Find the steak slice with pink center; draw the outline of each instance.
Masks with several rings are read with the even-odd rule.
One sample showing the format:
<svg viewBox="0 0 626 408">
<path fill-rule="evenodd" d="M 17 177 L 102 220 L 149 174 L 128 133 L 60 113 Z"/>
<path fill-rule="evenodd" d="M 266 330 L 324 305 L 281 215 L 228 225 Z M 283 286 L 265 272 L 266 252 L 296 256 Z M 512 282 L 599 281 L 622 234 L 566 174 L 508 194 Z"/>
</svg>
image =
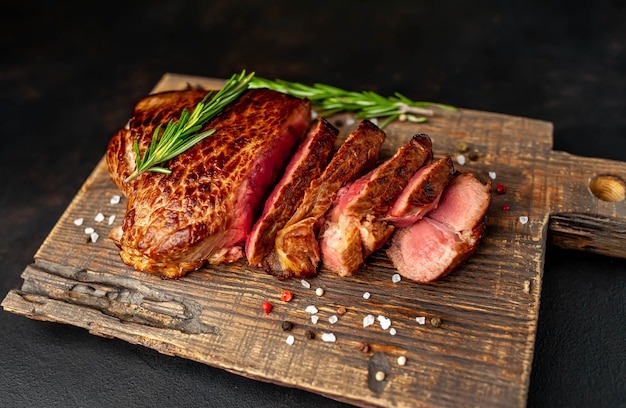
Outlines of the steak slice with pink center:
<svg viewBox="0 0 626 408">
<path fill-rule="evenodd" d="M 364 119 L 356 130 L 352 132 L 334 155 L 321 176 L 313 180 L 305 192 L 302 203 L 283 229 L 278 232 L 275 242 L 275 251 L 267 259 L 266 269 L 272 274 L 282 279 L 295 276 L 300 277 L 309 277 L 317 274 L 317 270 L 320 259 L 319 246 L 317 239 L 318 233 L 323 222 L 325 214 L 331 206 L 340 188 L 361 175 L 372 167 L 377 159 L 380 148 L 386 137 L 385 133 L 370 121 Z"/>
<path fill-rule="evenodd" d="M 404 189 L 417 170 L 432 160 L 432 141 L 427 135 L 420 134 L 415 136 L 392 156 L 376 168 L 354 182 L 342 188 L 332 208 L 327 215 L 320 237 L 321 256 L 324 267 L 342 276 L 348 276 L 354 274 L 372 252 L 382 247 L 393 232 L 394 227 L 381 219 L 389 210 L 398 196 Z"/>
<path fill-rule="evenodd" d="M 310 130 L 306 139 L 300 146 L 288 164 L 283 176 L 266 201 L 263 212 L 253 227 L 246 241 L 246 257 L 252 266 L 261 267 L 263 259 L 274 249 L 274 244 L 277 232 L 282 229 L 301 203 L 306 189 L 312 180 L 319 176 L 328 163 L 332 151 L 339 132 L 340 131 L 324 119 L 320 118 Z"/>
<path fill-rule="evenodd" d="M 425 217 L 408 227 L 398 228 L 390 240 L 390 245 L 386 252 L 393 265 L 403 277 L 422 283 L 432 282 L 445 276 L 465 262 L 476 250 L 485 230 L 485 217 L 491 201 L 491 179 L 484 183 L 470 173 L 457 173 L 444 191 L 437 208 L 429 212 Z"/>
<path fill-rule="evenodd" d="M 446 156 L 422 168 L 416 172 L 385 217 L 383 219 L 397 227 L 406 227 L 413 224 L 437 206 L 441 196 L 445 188 L 448 184 L 455 173 L 453 163 L 450 157 Z"/>
</svg>

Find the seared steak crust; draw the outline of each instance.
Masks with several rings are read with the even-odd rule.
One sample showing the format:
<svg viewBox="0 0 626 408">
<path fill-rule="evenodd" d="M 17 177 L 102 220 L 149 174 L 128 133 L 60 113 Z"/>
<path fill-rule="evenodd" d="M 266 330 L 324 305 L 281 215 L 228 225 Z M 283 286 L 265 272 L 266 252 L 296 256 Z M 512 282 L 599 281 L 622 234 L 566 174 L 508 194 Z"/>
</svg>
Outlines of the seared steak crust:
<svg viewBox="0 0 626 408">
<path fill-rule="evenodd" d="M 310 103 L 275 91 L 261 89 L 247 91 L 203 128 L 216 129 L 215 133 L 185 152 L 163 164 L 172 171 L 170 175 L 148 172 L 127 183 L 123 180 L 135 169 L 135 155 L 132 148 L 133 142 L 138 139 L 141 151 L 145 150 L 151 139 L 156 126 L 171 119 L 177 120 L 184 108 L 191 110 L 206 95 L 206 91 L 174 91 L 148 96 L 137 104 L 127 127 L 119 131 L 110 141 L 106 157 L 112 180 L 127 195 L 127 207 L 123 226 L 109 234 L 118 246 L 123 261 L 139 270 L 160 274 L 169 278 L 180 277 L 208 262 L 213 264 L 235 261 L 243 256 L 242 245 L 262 202 L 292 153 L 295 145 L 300 142 L 310 124 Z"/>
</svg>

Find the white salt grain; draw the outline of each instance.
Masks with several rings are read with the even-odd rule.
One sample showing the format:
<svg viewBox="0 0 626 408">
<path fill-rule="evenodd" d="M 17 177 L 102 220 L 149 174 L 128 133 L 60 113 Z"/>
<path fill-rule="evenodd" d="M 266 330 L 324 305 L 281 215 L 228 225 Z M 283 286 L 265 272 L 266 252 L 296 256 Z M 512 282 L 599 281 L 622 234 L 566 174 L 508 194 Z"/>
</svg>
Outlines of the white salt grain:
<svg viewBox="0 0 626 408">
<path fill-rule="evenodd" d="M 375 322 L 375 318 L 372 314 L 368 315 L 363 319 L 363 327 L 367 327 L 371 325 Z"/>
<path fill-rule="evenodd" d="M 96 243 L 99 237 L 98 233 L 94 232 L 90 234 L 90 238 L 92 242 Z"/>
<path fill-rule="evenodd" d="M 399 356 L 397 360 L 398 365 L 403 366 L 405 365 L 407 360 L 405 356 Z"/>
<path fill-rule="evenodd" d="M 108 220 L 108 225 L 112 225 L 115 220 L 116 216 L 115 215 L 111 215 Z"/>
<path fill-rule="evenodd" d="M 423 316 L 420 316 L 416 317 L 416 320 L 418 324 L 423 325 L 425 324 L 425 317 Z"/>
<path fill-rule="evenodd" d="M 87 234 L 92 234 L 95 230 L 91 227 L 86 227 L 84 231 L 86 235 Z"/>
<path fill-rule="evenodd" d="M 329 320 L 328 318 L 330 324 L 333 324 L 337 322 L 338 320 L 338 316 L 334 315 L 333 315 L 329 317 Z"/>
<path fill-rule="evenodd" d="M 387 330 L 391 325 L 391 320 L 387 317 L 380 315 L 379 315 L 377 319 L 379 321 L 380 325 L 383 330 Z"/>
<path fill-rule="evenodd" d="M 466 160 L 464 155 L 458 155 L 456 158 L 457 163 L 460 165 L 464 165 L 466 161 Z"/>
<path fill-rule="evenodd" d="M 309 288 L 311 287 L 310 283 L 307 281 L 303 279 L 301 281 L 302 286 L 308 289 Z"/>
<path fill-rule="evenodd" d="M 384 380 L 386 376 L 384 372 L 382 371 L 377 371 L 375 375 L 375 379 L 378 381 L 382 381 Z"/>
<path fill-rule="evenodd" d="M 286 343 L 289 345 L 293 345 L 295 341 L 295 339 L 293 335 L 289 335 L 286 340 Z"/>
<path fill-rule="evenodd" d="M 319 316 L 317 315 L 312 315 L 311 317 L 311 321 L 313 324 L 317 324 L 319 319 Z"/>
<path fill-rule="evenodd" d="M 94 218 L 96 222 L 102 222 L 105 218 L 105 217 L 102 213 L 98 213 L 95 217 L 96 218 Z"/>
<path fill-rule="evenodd" d="M 323 333 L 322 336 L 322 341 L 327 342 L 335 342 L 336 340 L 336 338 L 334 334 L 332 333 Z"/>
<path fill-rule="evenodd" d="M 392 276 L 392 281 L 393 283 L 397 283 L 401 281 L 401 275 L 397 273 Z"/>
<path fill-rule="evenodd" d="M 315 292 L 317 296 L 323 296 L 324 292 L 324 289 L 320 287 L 318 287 Z"/>
<path fill-rule="evenodd" d="M 84 220 L 83 218 L 78 218 L 73 221 L 73 223 L 77 226 L 81 226 L 83 224 Z"/>
<path fill-rule="evenodd" d="M 529 219 L 528 216 L 520 216 L 519 218 L 519 222 L 522 224 L 526 224 L 527 223 Z"/>
<path fill-rule="evenodd" d="M 370 298 L 371 294 L 369 292 L 365 292 L 364 294 L 363 292 L 363 298 L 366 299 L 366 300 Z"/>
<path fill-rule="evenodd" d="M 318 313 L 318 309 L 314 305 L 310 305 L 306 307 L 305 311 L 310 314 L 314 314 Z"/>
<path fill-rule="evenodd" d="M 496 179 L 496 173 L 497 172 L 491 171 L 488 173 L 490 178 L 492 179 Z"/>
<path fill-rule="evenodd" d="M 120 201 L 121 197 L 118 195 L 113 195 L 110 200 L 110 204 L 118 204 Z"/>
<path fill-rule="evenodd" d="M 395 328 L 391 328 L 389 332 L 391 336 L 392 335 L 396 335 L 396 331 Z"/>
</svg>

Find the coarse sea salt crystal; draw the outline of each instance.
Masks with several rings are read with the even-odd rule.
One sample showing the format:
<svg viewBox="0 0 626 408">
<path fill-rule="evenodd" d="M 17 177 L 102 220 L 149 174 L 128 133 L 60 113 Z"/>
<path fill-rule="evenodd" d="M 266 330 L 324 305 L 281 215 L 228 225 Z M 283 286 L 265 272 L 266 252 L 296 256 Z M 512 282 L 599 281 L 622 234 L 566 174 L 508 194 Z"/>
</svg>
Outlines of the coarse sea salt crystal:
<svg viewBox="0 0 626 408">
<path fill-rule="evenodd" d="M 418 324 L 423 325 L 425 324 L 425 316 L 418 316 L 417 318 L 416 316 L 416 320 Z"/>
<path fill-rule="evenodd" d="M 368 292 L 364 292 L 363 294 L 363 298 L 367 300 L 368 299 L 370 298 L 371 294 Z"/>
<path fill-rule="evenodd" d="M 318 311 L 317 307 L 313 305 L 310 305 L 306 307 L 305 311 L 310 314 L 314 314 L 318 313 Z"/>
<path fill-rule="evenodd" d="M 313 324 L 317 324 L 319 319 L 319 316 L 317 315 L 312 315 L 311 317 L 311 321 Z"/>
<path fill-rule="evenodd" d="M 323 333 L 322 336 L 322 341 L 327 342 L 335 342 L 336 340 L 336 338 L 334 334 L 332 333 Z"/>
<path fill-rule="evenodd" d="M 91 227 L 86 227 L 84 231 L 86 235 L 87 234 L 92 234 L 95 230 Z"/>
<path fill-rule="evenodd" d="M 496 179 L 496 173 L 497 172 L 491 171 L 488 173 L 490 178 L 492 179 Z"/>
<path fill-rule="evenodd" d="M 528 216 L 520 216 L 519 218 L 519 222 L 522 224 L 526 224 L 529 220 Z"/>
<path fill-rule="evenodd" d="M 289 345 L 293 345 L 295 341 L 295 337 L 293 335 L 289 335 L 286 340 L 286 343 Z"/>
<path fill-rule="evenodd" d="M 392 335 L 396 335 L 396 329 L 394 328 L 390 328 L 389 332 L 391 336 Z"/>
<path fill-rule="evenodd" d="M 330 324 L 333 324 L 337 322 L 338 320 L 338 316 L 334 315 L 333 315 L 329 317 L 329 320 L 328 318 Z"/>
<path fill-rule="evenodd" d="M 392 276 L 392 281 L 393 283 L 397 283 L 401 281 L 401 275 L 397 273 Z"/>
<path fill-rule="evenodd" d="M 96 222 L 102 222 L 105 218 L 105 217 L 102 213 L 98 213 L 95 217 L 96 218 L 94 218 Z"/>
<path fill-rule="evenodd" d="M 96 243 L 99 237 L 98 233 L 94 232 L 90 234 L 90 238 L 92 242 Z"/>
<path fill-rule="evenodd" d="M 110 204 L 117 204 L 119 203 L 121 199 L 120 195 L 113 195 L 110 199 Z"/>
<path fill-rule="evenodd" d="M 112 225 L 115 220 L 116 216 L 115 215 L 111 215 L 108 220 L 108 225 Z"/>
<path fill-rule="evenodd" d="M 81 226 L 83 224 L 84 220 L 83 218 L 78 218 L 73 221 L 73 223 L 77 226 Z"/>
<path fill-rule="evenodd" d="M 466 160 L 464 155 L 458 155 L 456 158 L 457 163 L 460 165 L 464 165 L 466 161 Z"/>
<path fill-rule="evenodd" d="M 371 314 L 364 317 L 363 322 L 363 327 L 367 327 L 371 325 L 375 322 L 375 317 Z"/>
<path fill-rule="evenodd" d="M 379 315 L 377 319 L 379 321 L 380 325 L 383 330 L 387 330 L 391 325 L 391 320 L 387 317 L 380 315 Z"/>
<path fill-rule="evenodd" d="M 301 281 L 302 286 L 308 289 L 309 288 L 311 287 L 310 283 L 307 281 L 303 279 Z"/>
</svg>

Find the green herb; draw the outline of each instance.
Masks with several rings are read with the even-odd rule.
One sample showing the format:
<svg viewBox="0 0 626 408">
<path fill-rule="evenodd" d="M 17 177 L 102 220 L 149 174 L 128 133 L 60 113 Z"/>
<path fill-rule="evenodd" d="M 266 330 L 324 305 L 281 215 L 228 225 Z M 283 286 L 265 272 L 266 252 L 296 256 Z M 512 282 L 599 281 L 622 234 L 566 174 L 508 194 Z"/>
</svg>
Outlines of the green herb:
<svg viewBox="0 0 626 408">
<path fill-rule="evenodd" d="M 158 125 L 154 132 L 150 145 L 145 152 L 141 154 L 137 139 L 134 143 L 134 150 L 136 157 L 136 170 L 127 177 L 125 181 L 129 182 L 145 172 L 149 171 L 170 174 L 170 170 L 158 165 L 181 154 L 205 138 L 213 134 L 216 130 L 210 129 L 199 132 L 206 123 L 213 118 L 225 107 L 236 99 L 248 88 L 255 73 L 246 74 L 245 70 L 238 74 L 233 75 L 219 91 L 210 91 L 203 100 L 196 105 L 192 112 L 184 109 L 178 121 L 170 120 L 161 134 L 161 125 Z"/>
<path fill-rule="evenodd" d="M 433 115 L 433 111 L 429 107 L 437 107 L 449 110 L 457 110 L 453 106 L 438 103 L 413 101 L 399 93 L 395 93 L 392 97 L 384 97 L 371 91 L 354 92 L 331 86 L 317 83 L 311 86 L 282 80 L 271 80 L 255 77 L 250 84 L 250 88 L 267 88 L 292 95 L 301 98 L 308 98 L 321 116 L 326 116 L 341 112 L 355 112 L 357 119 L 370 119 L 375 118 L 382 119 L 378 126 L 382 128 L 394 120 L 407 120 L 413 122 L 424 122 L 428 117 Z"/>
</svg>

